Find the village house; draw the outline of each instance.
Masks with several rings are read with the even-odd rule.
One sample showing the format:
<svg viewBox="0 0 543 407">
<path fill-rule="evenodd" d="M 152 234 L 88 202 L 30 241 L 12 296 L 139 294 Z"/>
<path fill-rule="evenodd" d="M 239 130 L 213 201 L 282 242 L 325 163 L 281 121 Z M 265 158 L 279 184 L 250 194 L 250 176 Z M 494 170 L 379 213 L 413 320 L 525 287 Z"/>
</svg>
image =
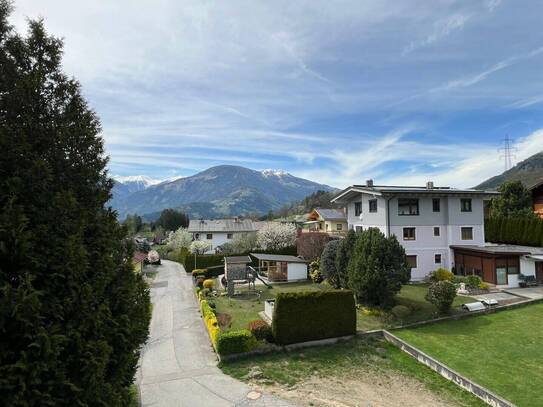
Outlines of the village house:
<svg viewBox="0 0 543 407">
<path fill-rule="evenodd" d="M 388 186 L 374 185 L 371 179 L 364 185 L 353 185 L 341 191 L 333 198 L 332 202 L 345 205 L 349 229 L 361 230 L 369 228 L 378 228 L 387 236 L 395 235 L 406 251 L 407 259 L 412 269 L 412 280 L 417 281 L 423 280 L 431 271 L 441 267 L 451 270 L 455 267 L 454 245 L 484 246 L 485 242 L 484 231 L 484 201 L 491 198 L 497 193 L 471 189 L 456 189 L 448 187 L 436 187 L 431 181 L 424 186 Z"/>
<path fill-rule="evenodd" d="M 344 210 L 334 209 L 315 208 L 308 216 L 307 221 L 302 224 L 302 232 L 324 232 L 332 234 L 344 234 L 347 230 L 348 225 L 346 216 Z"/>
<path fill-rule="evenodd" d="M 257 232 L 257 226 L 249 219 L 232 218 L 228 219 L 206 220 L 202 219 L 196 220 L 191 219 L 187 230 L 192 234 L 194 240 L 199 240 L 208 242 L 210 246 L 206 254 L 212 254 L 220 251 L 222 245 L 233 240 L 235 237 Z"/>
<path fill-rule="evenodd" d="M 535 213 L 541 218 L 543 218 L 543 178 L 529 188 L 532 195 L 533 209 L 534 213 Z"/>
</svg>

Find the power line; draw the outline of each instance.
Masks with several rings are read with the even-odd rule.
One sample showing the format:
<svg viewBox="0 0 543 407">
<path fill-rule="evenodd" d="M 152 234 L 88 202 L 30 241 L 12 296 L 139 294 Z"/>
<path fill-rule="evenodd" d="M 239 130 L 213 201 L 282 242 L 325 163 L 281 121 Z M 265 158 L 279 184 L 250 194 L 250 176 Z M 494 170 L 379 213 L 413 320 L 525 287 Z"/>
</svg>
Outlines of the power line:
<svg viewBox="0 0 543 407">
<path fill-rule="evenodd" d="M 513 145 L 514 140 L 507 135 L 504 139 L 500 140 L 503 142 L 503 147 L 499 148 L 498 151 L 503 153 L 499 157 L 504 159 L 505 171 L 509 170 L 512 166 L 512 158 L 516 157 L 514 153 L 518 150 Z"/>
</svg>

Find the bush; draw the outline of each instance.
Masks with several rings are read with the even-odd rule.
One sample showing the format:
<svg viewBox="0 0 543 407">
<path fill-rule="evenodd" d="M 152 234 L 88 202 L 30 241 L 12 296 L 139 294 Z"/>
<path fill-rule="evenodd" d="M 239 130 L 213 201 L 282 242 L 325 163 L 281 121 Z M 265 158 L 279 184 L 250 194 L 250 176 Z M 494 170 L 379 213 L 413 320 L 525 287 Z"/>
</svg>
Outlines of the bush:
<svg viewBox="0 0 543 407">
<path fill-rule="evenodd" d="M 439 312 L 443 314 L 449 312 L 449 311 L 456 296 L 456 288 L 454 284 L 449 281 L 439 281 L 430 285 L 427 293 L 425 298 L 437 308 Z"/>
<path fill-rule="evenodd" d="M 322 253 L 320 260 L 320 270 L 324 278 L 335 288 L 340 288 L 339 280 L 336 268 L 336 256 L 340 241 L 338 240 L 332 240 L 326 244 Z"/>
<path fill-rule="evenodd" d="M 214 286 L 214 280 L 210 279 L 205 279 L 203 283 L 203 287 L 207 289 L 212 289 Z"/>
<path fill-rule="evenodd" d="M 348 290 L 327 290 L 325 291 L 313 291 L 278 293 L 276 298 L 272 324 L 272 330 L 275 341 L 281 345 L 356 334 L 356 313 L 353 293 Z"/>
<path fill-rule="evenodd" d="M 319 283 L 323 282 L 324 278 L 324 277 L 320 270 L 318 269 L 316 269 L 311 272 L 310 273 L 311 280 L 315 283 L 319 284 Z"/>
<path fill-rule="evenodd" d="M 234 330 L 220 333 L 217 339 L 216 351 L 221 355 L 226 355 L 249 352 L 258 346 L 257 340 L 251 332 L 247 330 Z"/>
<path fill-rule="evenodd" d="M 483 282 L 481 282 L 478 287 L 480 290 L 487 291 L 489 290 L 489 285 L 487 283 Z"/>
<path fill-rule="evenodd" d="M 193 269 L 191 273 L 193 277 L 196 277 L 202 275 L 203 277 L 206 273 L 206 269 Z"/>
<path fill-rule="evenodd" d="M 402 305 L 395 305 L 391 310 L 392 315 L 396 318 L 403 321 L 406 318 L 411 314 L 411 309 L 406 306 Z"/>
<path fill-rule="evenodd" d="M 345 238 L 340 240 L 337 251 L 336 256 L 336 270 L 338 277 L 339 284 L 341 288 L 348 288 L 348 264 L 351 257 L 352 251 L 355 244 L 358 236 L 356 232 L 352 229 L 348 231 L 348 232 Z"/>
<path fill-rule="evenodd" d="M 204 278 L 202 277 L 198 277 L 196 280 L 196 284 L 198 287 L 203 288 L 203 286 Z"/>
<path fill-rule="evenodd" d="M 482 281 L 479 276 L 475 275 L 468 275 L 470 276 L 466 276 L 466 285 L 470 288 L 474 289 L 478 289 Z"/>
<path fill-rule="evenodd" d="M 218 338 L 220 331 L 219 325 L 214 311 L 206 300 L 201 300 L 200 303 L 201 312 L 210 336 L 211 340 L 213 346 L 217 349 L 217 344 Z"/>
<path fill-rule="evenodd" d="M 349 287 L 355 294 L 358 300 L 362 303 L 370 305 L 386 307 L 394 304 L 394 298 L 404 284 L 410 280 L 411 270 L 407 262 L 404 249 L 394 235 L 387 238 L 379 229 L 371 228 L 358 233 L 348 266 L 348 281 Z"/>
<path fill-rule="evenodd" d="M 467 278 L 464 276 L 454 275 L 452 282 L 458 285 L 462 283 L 467 284 Z"/>
<path fill-rule="evenodd" d="M 257 340 L 265 340 L 272 343 L 273 337 L 271 328 L 264 320 L 256 320 L 249 322 L 248 327 L 249 331 L 254 335 Z"/>
<path fill-rule="evenodd" d="M 434 282 L 441 281 L 453 281 L 455 277 L 453 273 L 443 268 L 438 268 L 438 269 L 431 272 L 429 276 L 430 281 Z"/>
</svg>

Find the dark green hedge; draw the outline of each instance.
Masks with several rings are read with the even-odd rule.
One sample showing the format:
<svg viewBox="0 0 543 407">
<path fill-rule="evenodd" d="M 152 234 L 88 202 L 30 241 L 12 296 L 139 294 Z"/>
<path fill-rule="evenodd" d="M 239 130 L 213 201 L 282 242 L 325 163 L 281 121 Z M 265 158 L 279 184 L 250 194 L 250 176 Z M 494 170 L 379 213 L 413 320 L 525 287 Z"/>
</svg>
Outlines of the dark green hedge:
<svg viewBox="0 0 543 407">
<path fill-rule="evenodd" d="M 196 255 L 196 268 L 200 268 L 204 269 L 210 267 L 222 265 L 224 257 L 229 256 L 240 256 L 249 255 L 249 253 L 264 253 L 273 254 L 292 255 L 296 256 L 296 247 L 287 247 L 287 248 L 276 250 L 254 250 L 250 252 L 235 254 L 216 254 Z M 180 256 L 178 261 L 182 263 L 187 273 L 191 273 L 194 268 L 194 255 L 188 254 L 184 256 Z M 253 266 L 257 266 L 257 262 L 253 261 Z M 220 274 L 224 274 L 223 270 Z"/>
<path fill-rule="evenodd" d="M 485 237 L 486 241 L 496 243 L 514 244 L 530 246 L 539 246 L 543 245 L 543 220 L 535 217 L 492 217 L 485 220 Z"/>
<path fill-rule="evenodd" d="M 235 331 L 222 332 L 218 335 L 216 350 L 221 355 L 227 355 L 248 352 L 256 348 L 258 342 L 254 335 L 249 331 L 244 329 Z"/>
<path fill-rule="evenodd" d="M 314 291 L 279 293 L 276 298 L 272 326 L 272 331 L 276 342 L 281 345 L 356 334 L 356 318 L 355 303 L 352 291 L 348 290 L 327 290 L 325 291 Z"/>
</svg>

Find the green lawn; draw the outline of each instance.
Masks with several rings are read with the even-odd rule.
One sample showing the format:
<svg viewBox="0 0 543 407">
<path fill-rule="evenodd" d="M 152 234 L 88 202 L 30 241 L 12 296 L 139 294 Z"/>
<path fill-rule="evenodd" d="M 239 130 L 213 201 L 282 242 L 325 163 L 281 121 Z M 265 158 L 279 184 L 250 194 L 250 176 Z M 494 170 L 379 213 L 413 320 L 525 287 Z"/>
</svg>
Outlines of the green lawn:
<svg viewBox="0 0 543 407">
<path fill-rule="evenodd" d="M 241 380 L 247 380 L 246 375 L 255 368 L 263 373 L 258 379 L 258 384 L 265 385 L 277 384 L 284 388 L 290 387 L 310 379 L 318 387 L 318 378 L 337 380 L 337 386 L 342 386 L 347 379 L 363 381 L 373 377 L 389 377 L 394 376 L 407 377 L 418 382 L 426 389 L 446 401 L 448 405 L 463 406 L 481 406 L 486 405 L 475 397 L 421 364 L 395 347 L 381 340 L 366 340 L 357 338 L 347 342 L 333 345 L 269 354 L 248 359 L 222 363 L 220 367 L 227 374 Z M 349 388 L 344 388 L 344 402 L 350 404 L 358 401 L 349 398 Z"/>
<path fill-rule="evenodd" d="M 401 322 L 393 318 L 390 313 L 385 312 L 381 312 L 381 315 L 372 315 L 376 312 L 380 310 L 369 310 L 361 309 L 357 314 L 357 328 L 364 331 L 391 327 L 400 325 L 401 323 L 406 324 L 430 319 L 438 317 L 437 310 L 432 304 L 424 299 L 428 289 L 428 285 L 424 284 L 415 284 L 411 285 L 404 285 L 396 298 L 398 304 L 406 306 L 412 310 L 411 314 Z M 475 301 L 473 298 L 464 296 L 456 296 L 451 313 L 459 313 L 461 304 Z"/>
<path fill-rule="evenodd" d="M 398 336 L 462 374 L 521 407 L 539 406 L 543 405 L 543 302 L 515 309 L 464 319 L 439 323 L 411 329 L 393 331 Z"/>
<path fill-rule="evenodd" d="M 222 296 L 212 300 L 216 305 L 216 309 L 219 314 L 228 314 L 230 318 L 229 327 L 222 326 L 223 330 L 240 329 L 246 328 L 249 322 L 259 318 L 258 313 L 264 310 L 264 300 L 274 298 L 280 292 L 329 289 L 329 286 L 316 284 L 309 282 L 298 282 L 300 283 L 276 284 L 270 290 L 265 286 L 257 286 L 258 291 L 263 291 L 259 300 L 254 294 L 248 295 L 245 288 L 240 289 L 242 295 L 231 298 Z M 438 317 L 436 308 L 424 299 L 428 286 L 423 284 L 417 285 L 405 285 L 397 296 L 397 303 L 409 307 L 413 312 L 403 321 L 396 320 L 388 311 L 378 309 L 370 309 L 362 308 L 357 311 L 357 329 L 365 331 L 391 327 Z M 455 300 L 453 307 L 453 313 L 460 312 L 459 304 L 475 301 L 471 298 L 458 296 Z"/>
</svg>

